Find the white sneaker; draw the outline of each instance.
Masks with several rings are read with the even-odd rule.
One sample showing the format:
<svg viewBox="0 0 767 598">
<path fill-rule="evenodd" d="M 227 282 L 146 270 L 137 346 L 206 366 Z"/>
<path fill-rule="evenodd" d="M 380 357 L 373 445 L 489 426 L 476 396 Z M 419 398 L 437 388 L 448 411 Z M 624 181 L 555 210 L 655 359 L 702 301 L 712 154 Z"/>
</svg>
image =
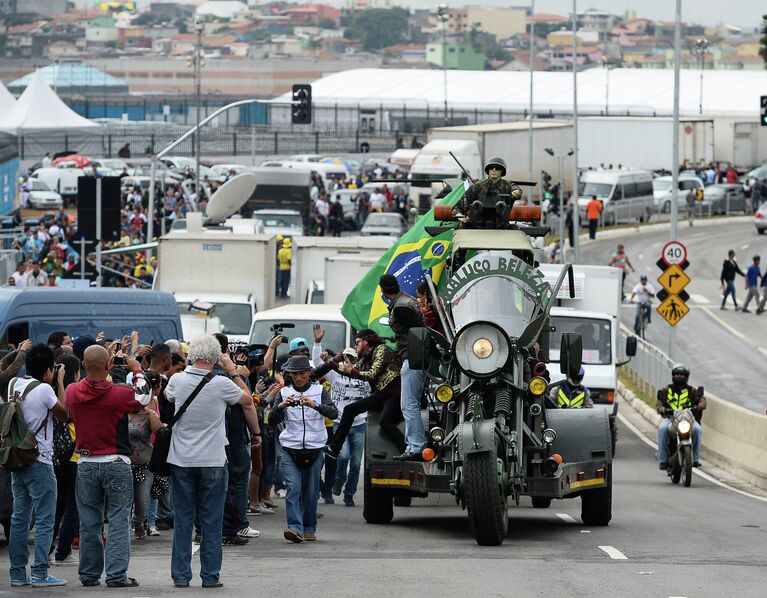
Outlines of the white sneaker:
<svg viewBox="0 0 767 598">
<path fill-rule="evenodd" d="M 79 565 L 79 561 L 73 554 L 69 554 L 65 559 L 59 560 L 53 559 L 53 564 L 57 566 L 75 566 Z"/>
<path fill-rule="evenodd" d="M 261 532 L 258 530 L 248 527 L 244 528 L 237 532 L 237 535 L 242 538 L 257 538 L 261 536 Z"/>
<path fill-rule="evenodd" d="M 262 503 L 258 506 L 260 513 L 265 514 L 273 514 L 275 513 L 273 509 Z"/>
<path fill-rule="evenodd" d="M 155 526 L 153 526 L 148 528 L 148 536 L 161 536 L 161 534 Z"/>
</svg>

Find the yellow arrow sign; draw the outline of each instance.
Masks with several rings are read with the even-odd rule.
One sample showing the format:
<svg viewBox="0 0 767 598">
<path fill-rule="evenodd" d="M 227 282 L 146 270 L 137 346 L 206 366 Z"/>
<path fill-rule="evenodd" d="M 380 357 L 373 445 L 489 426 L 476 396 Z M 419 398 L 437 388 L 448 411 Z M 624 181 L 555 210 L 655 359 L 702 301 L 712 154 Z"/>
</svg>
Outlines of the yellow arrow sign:
<svg viewBox="0 0 767 598">
<path fill-rule="evenodd" d="M 655 310 L 672 326 L 676 326 L 682 318 L 686 316 L 689 311 L 689 307 L 677 296 L 671 293 Z"/>
<path fill-rule="evenodd" d="M 691 280 L 687 274 L 677 265 L 675 264 L 666 269 L 657 279 L 663 288 L 671 295 L 678 294 L 689 284 Z"/>
</svg>

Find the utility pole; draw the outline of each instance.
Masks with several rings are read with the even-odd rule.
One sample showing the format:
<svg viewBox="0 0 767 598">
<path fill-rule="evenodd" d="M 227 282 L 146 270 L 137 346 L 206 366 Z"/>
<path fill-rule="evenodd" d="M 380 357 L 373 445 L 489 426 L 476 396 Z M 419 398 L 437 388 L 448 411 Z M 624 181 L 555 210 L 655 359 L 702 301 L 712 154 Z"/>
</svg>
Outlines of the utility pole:
<svg viewBox="0 0 767 598">
<path fill-rule="evenodd" d="M 447 22 L 450 18 L 449 9 L 446 4 L 440 4 L 437 9 L 437 15 L 439 20 L 442 24 L 442 35 L 443 39 L 442 48 L 442 64 L 443 76 L 444 98 L 444 123 L 446 127 L 449 123 L 448 106 L 448 87 L 447 64 Z"/>
<path fill-rule="evenodd" d="M 573 0 L 572 29 L 572 51 L 573 87 L 573 124 L 574 142 L 573 151 L 574 155 L 573 174 L 573 190 L 571 195 L 573 203 L 574 252 L 573 263 L 579 263 L 580 253 L 579 242 L 580 224 L 580 220 L 578 196 L 579 175 L 578 166 L 578 110 L 577 85 L 577 0 Z"/>
<path fill-rule="evenodd" d="M 198 128 L 201 120 L 201 78 L 202 56 L 202 34 L 204 30 L 204 21 L 200 15 L 195 15 L 194 25 L 197 36 L 194 61 L 195 94 L 196 114 L 196 121 Z M 196 160 L 195 189 L 198 203 L 202 197 L 200 182 L 200 167 L 201 135 L 198 130 L 195 140 L 195 156 Z"/>
<path fill-rule="evenodd" d="M 564 168 L 564 159 L 573 155 L 575 149 L 571 148 L 567 153 L 556 154 L 552 148 L 545 148 L 546 153 L 557 159 L 558 169 L 558 191 L 559 213 L 559 228 L 560 250 L 560 263 L 565 263 L 566 259 L 565 238 L 565 213 L 566 213 L 564 201 L 564 182 L 563 178 Z M 577 206 L 573 206 L 575 211 Z"/>
<path fill-rule="evenodd" d="M 530 82 L 529 86 L 528 131 L 528 181 L 533 181 L 533 100 L 534 78 L 534 60 L 535 0 L 531 0 L 531 13 L 529 37 L 529 64 Z"/>
<path fill-rule="evenodd" d="M 695 43 L 695 47 L 696 51 L 699 55 L 700 61 L 700 82 L 699 105 L 699 114 L 703 115 L 703 96 L 704 80 L 705 58 L 709 41 L 705 38 L 698 38 Z"/>
<path fill-rule="evenodd" d="M 675 241 L 677 237 L 678 213 L 678 199 L 679 191 L 678 187 L 679 173 L 679 119 L 680 85 L 681 39 L 681 0 L 676 0 L 674 40 L 674 88 L 673 111 L 673 134 L 672 157 L 672 188 L 670 241 Z M 675 344 L 676 328 L 672 326 L 669 333 L 669 346 L 668 355 L 673 358 L 673 352 Z"/>
</svg>

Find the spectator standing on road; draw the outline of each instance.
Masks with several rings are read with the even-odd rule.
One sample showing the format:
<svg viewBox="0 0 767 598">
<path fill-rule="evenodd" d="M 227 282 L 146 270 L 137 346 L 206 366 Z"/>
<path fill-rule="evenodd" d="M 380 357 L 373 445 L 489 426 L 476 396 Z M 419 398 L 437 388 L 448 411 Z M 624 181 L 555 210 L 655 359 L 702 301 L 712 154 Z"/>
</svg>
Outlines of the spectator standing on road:
<svg viewBox="0 0 767 598">
<path fill-rule="evenodd" d="M 279 279 L 278 294 L 279 297 L 287 297 L 290 281 L 292 255 L 291 242 L 290 238 L 285 238 L 282 243 L 282 247 L 278 251 L 277 257 L 278 261 L 278 281 Z"/>
<path fill-rule="evenodd" d="M 760 269 L 760 256 L 757 255 L 753 257 L 753 262 L 746 272 L 746 279 L 745 283 L 747 291 L 747 296 L 743 305 L 742 311 L 746 313 L 750 313 L 747 307 L 753 297 L 756 303 L 759 304 L 759 286 L 762 276 Z"/>
<path fill-rule="evenodd" d="M 28 349 L 25 359 L 27 378 L 13 378 L 9 384 L 8 395 L 20 404 L 21 415 L 29 431 L 35 435 L 39 453 L 35 462 L 23 469 L 11 472 L 13 507 L 9 545 L 10 574 L 11 586 L 15 587 L 31 585 L 35 587 L 61 586 L 67 584 L 66 580 L 48 575 L 49 563 L 49 550 L 52 544 L 56 505 L 57 485 L 52 462 L 53 454 L 53 416 L 62 421 L 68 420 L 68 411 L 64 401 L 64 369 L 60 367 L 54 381 L 54 352 L 42 343 Z M 35 525 L 35 558 L 31 570 L 31 581 L 26 572 L 29 555 L 29 533 L 33 512 Z M 57 392 L 52 388 L 51 383 L 56 384 Z"/>
<path fill-rule="evenodd" d="M 600 216 L 603 208 L 602 202 L 594 195 L 588 203 L 586 207 L 587 217 L 589 225 L 589 239 L 595 239 Z"/>
<path fill-rule="evenodd" d="M 324 418 L 335 419 L 338 413 L 327 390 L 320 384 L 310 383 L 311 363 L 307 356 L 297 355 L 290 358 L 285 371 L 291 374 L 292 384 L 281 389 L 279 396 L 280 401 L 272 415 L 274 424 L 284 419 L 285 429 L 280 435 L 280 443 L 287 454 L 282 461 L 282 471 L 287 487 L 285 503 L 287 526 L 284 531 L 284 538 L 295 543 L 316 540 L 317 512 L 321 472 L 324 460 L 323 448 L 328 440 Z"/>
<path fill-rule="evenodd" d="M 105 568 L 107 587 L 135 587 L 139 582 L 127 576 L 130 554 L 130 521 L 133 490 L 130 457 L 132 451 L 129 439 L 127 415 L 150 402 L 151 390 L 137 361 L 127 356 L 125 365 L 133 374 L 133 387 L 113 384 L 109 375 L 113 365 L 113 358 L 101 345 L 92 345 L 85 348 L 83 363 L 87 377 L 66 388 L 66 399 L 75 428 L 77 450 L 80 455 L 77 478 L 77 503 L 80 520 L 80 552 L 79 577 L 83 586 L 99 586 L 102 572 Z M 105 515 L 110 523 L 105 551 L 102 534 Z"/>
<path fill-rule="evenodd" d="M 621 269 L 622 275 L 622 283 L 621 287 L 622 301 L 625 297 L 624 290 L 624 286 L 628 273 L 628 268 L 630 268 L 632 272 L 636 272 L 628 256 L 625 252 L 624 245 L 622 244 L 618 244 L 616 250 L 612 255 L 610 259 L 609 265 Z"/>
<path fill-rule="evenodd" d="M 228 405 L 240 404 L 251 433 L 260 437 L 255 407 L 250 393 L 229 357 L 221 354 L 221 347 L 217 339 L 209 334 L 192 339 L 189 351 L 189 359 L 193 364 L 171 378 L 166 389 L 166 398 L 175 405 L 176 413 L 198 386 L 203 386 L 186 411 L 174 424 L 168 461 L 171 466 L 171 483 L 174 511 L 174 528 L 171 567 L 171 576 L 176 587 L 188 587 L 191 579 L 192 542 L 195 517 L 199 516 L 201 531 L 200 562 L 202 583 L 203 587 L 221 587 L 220 572 L 222 561 L 222 524 L 227 485 L 225 412 Z M 212 371 L 218 362 L 229 378 L 213 375 Z"/>
<path fill-rule="evenodd" d="M 380 188 L 376 187 L 370 197 L 369 202 L 369 212 L 383 212 L 387 204 L 387 199 L 385 195 L 381 192 Z"/>
<path fill-rule="evenodd" d="M 574 207 L 572 201 L 568 201 L 567 206 L 565 212 L 565 225 L 567 229 L 569 246 L 572 248 L 574 247 L 574 217 L 573 213 Z M 561 249 L 564 251 L 564 248 Z"/>
<path fill-rule="evenodd" d="M 720 288 L 724 289 L 723 299 L 720 308 L 722 310 L 726 310 L 726 300 L 729 294 L 732 296 L 735 310 L 739 310 L 736 297 L 734 281 L 736 274 L 746 277 L 737 262 L 734 250 L 729 250 L 727 259 L 724 260 L 720 277 Z"/>
</svg>

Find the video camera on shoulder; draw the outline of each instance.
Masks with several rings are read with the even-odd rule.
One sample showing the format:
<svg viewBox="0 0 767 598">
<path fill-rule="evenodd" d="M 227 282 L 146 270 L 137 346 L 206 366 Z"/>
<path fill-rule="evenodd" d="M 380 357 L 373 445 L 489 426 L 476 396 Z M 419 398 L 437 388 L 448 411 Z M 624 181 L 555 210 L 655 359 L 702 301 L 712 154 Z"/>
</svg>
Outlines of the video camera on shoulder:
<svg viewBox="0 0 767 598">
<path fill-rule="evenodd" d="M 268 348 L 266 345 L 260 344 L 234 343 L 230 343 L 230 348 L 233 362 L 237 365 L 244 365 L 250 367 L 260 366 L 264 364 L 264 356 Z"/>
<path fill-rule="evenodd" d="M 295 328 L 295 324 L 282 322 L 274 324 L 270 327 L 270 331 L 273 335 L 273 337 L 280 336 L 281 338 L 281 344 L 285 344 L 289 342 L 289 338 L 283 335 L 282 333 L 285 328 Z"/>
</svg>

